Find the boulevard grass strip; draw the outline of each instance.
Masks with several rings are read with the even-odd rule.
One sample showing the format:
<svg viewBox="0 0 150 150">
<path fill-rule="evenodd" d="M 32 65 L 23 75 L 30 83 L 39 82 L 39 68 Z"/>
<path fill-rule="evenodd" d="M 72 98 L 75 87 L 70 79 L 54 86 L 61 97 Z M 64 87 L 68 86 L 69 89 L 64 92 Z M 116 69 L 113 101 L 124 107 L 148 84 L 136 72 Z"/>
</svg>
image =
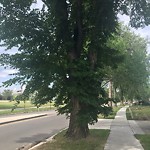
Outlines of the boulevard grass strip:
<svg viewBox="0 0 150 150">
<path fill-rule="evenodd" d="M 0 100 L 0 109 L 12 109 L 12 108 L 16 102 L 15 101 L 11 101 L 3 100 L 4 101 Z M 33 103 L 32 105 L 30 101 L 26 101 L 24 105 L 24 102 L 22 101 L 20 101 L 20 104 L 18 104 L 17 108 L 23 108 L 24 106 L 25 105 L 25 107 L 34 107 Z"/>
<path fill-rule="evenodd" d="M 16 101 L 1 100 L 0 101 L 0 109 L 12 109 L 14 106 L 16 102 Z M 23 101 L 19 101 L 21 102 L 17 105 L 17 108 L 25 108 L 23 107 L 27 108 L 34 107 L 36 106 L 30 102 L 32 101 L 25 101 L 25 104 Z M 47 107 L 45 106 L 49 107 L 54 106 L 54 104 L 52 101 L 51 103 L 47 103 L 47 104 L 41 106 L 44 106 Z"/>
<path fill-rule="evenodd" d="M 150 106 L 131 106 L 127 109 L 126 113 L 128 121 L 129 120 L 150 120 Z"/>
<path fill-rule="evenodd" d="M 150 134 L 141 135 L 138 134 L 134 136 L 139 140 L 142 145 L 144 149 L 145 150 L 150 150 Z"/>
<path fill-rule="evenodd" d="M 0 111 L 0 116 L 3 115 L 10 115 L 13 114 L 11 115 L 16 114 L 30 113 L 35 112 L 48 111 L 56 108 L 54 107 L 49 108 L 51 107 L 42 107 L 38 109 L 36 108 L 29 108 L 17 110 L 17 109 L 13 111 L 9 110 Z"/>
<path fill-rule="evenodd" d="M 92 129 L 90 130 L 90 134 L 87 138 L 79 140 L 71 140 L 65 137 L 65 132 L 67 131 L 63 131 L 55 136 L 53 140 L 44 144 L 39 147 L 38 147 L 34 150 L 104 150 L 104 147 L 106 142 L 109 135 L 110 130 L 96 129 Z"/>
<path fill-rule="evenodd" d="M 108 119 L 114 119 L 116 115 L 116 113 L 123 107 L 121 106 L 116 106 L 118 107 L 114 106 L 113 109 L 113 110 L 108 116 L 104 116 L 101 114 L 98 115 L 99 120 L 100 119 L 105 119 L 103 118 Z"/>
<path fill-rule="evenodd" d="M 23 101 L 19 101 L 21 102 L 17 105 L 16 109 L 15 109 L 12 111 L 13 108 L 15 103 L 16 103 L 15 101 L 1 100 L 0 101 L 0 115 L 4 115 L 15 114 L 28 113 L 33 112 L 44 111 L 48 111 L 52 109 L 55 109 L 54 104 L 53 102 L 49 103 L 46 104 L 41 106 L 41 107 L 37 109 L 31 102 L 32 101 L 27 101 L 24 103 Z"/>
</svg>

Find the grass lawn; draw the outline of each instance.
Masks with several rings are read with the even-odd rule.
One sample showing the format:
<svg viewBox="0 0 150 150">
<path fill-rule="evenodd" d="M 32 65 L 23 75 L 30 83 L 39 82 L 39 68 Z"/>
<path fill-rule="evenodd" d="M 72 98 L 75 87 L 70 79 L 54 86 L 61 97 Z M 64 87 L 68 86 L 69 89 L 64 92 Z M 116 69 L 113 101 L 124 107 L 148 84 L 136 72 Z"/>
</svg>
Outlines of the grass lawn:
<svg viewBox="0 0 150 150">
<path fill-rule="evenodd" d="M 12 101 L 11 102 L 9 101 L 0 101 L 0 115 L 8 114 L 12 114 L 27 113 L 32 112 L 43 111 L 47 111 L 51 109 L 54 109 L 54 105 L 52 102 L 51 104 L 49 103 L 45 105 L 42 105 L 38 110 L 30 101 L 26 101 L 25 104 L 24 103 L 22 100 L 19 105 L 18 104 L 17 108 L 23 108 L 23 109 L 16 109 L 12 111 L 11 111 L 13 107 L 16 102 Z M 24 107 L 24 106 L 25 106 L 25 110 Z"/>
<path fill-rule="evenodd" d="M 71 140 L 67 138 L 64 136 L 66 131 L 64 131 L 55 136 L 53 140 L 47 143 L 40 146 L 41 147 L 36 148 L 36 150 L 104 150 L 104 147 L 108 137 L 110 131 L 108 130 L 97 129 L 94 129 L 90 130 L 90 137 L 89 135 L 86 139 L 76 140 Z"/>
<path fill-rule="evenodd" d="M 100 114 L 98 117 L 101 119 L 103 118 L 108 119 L 114 119 L 116 115 L 116 114 L 121 107 L 122 109 L 122 106 L 116 106 L 118 107 L 114 106 L 113 108 L 113 112 L 109 115 L 105 117 L 104 116 Z"/>
<path fill-rule="evenodd" d="M 11 114 L 15 114 L 28 113 L 42 111 L 48 111 L 52 109 L 54 109 L 54 107 L 49 108 L 51 107 L 42 107 L 38 109 L 36 108 L 31 108 L 21 109 L 17 109 L 11 112 L 11 110 L 8 110 L 0 111 L 0 115 L 6 115 Z"/>
<path fill-rule="evenodd" d="M 150 134 L 146 134 L 144 135 L 135 135 L 135 137 L 139 140 L 142 145 L 144 149 L 145 150 L 150 150 Z"/>
<path fill-rule="evenodd" d="M 131 106 L 127 109 L 126 113 L 128 121 L 129 120 L 150 120 L 150 106 Z"/>
<path fill-rule="evenodd" d="M 12 109 L 12 108 L 16 102 L 14 101 L 9 101 L 5 100 L 7 101 L 4 100 L 2 101 L 0 101 L 0 109 Z M 26 108 L 30 107 L 34 107 L 33 103 L 32 105 L 30 101 L 26 101 L 25 103 L 25 107 L 28 107 Z M 22 101 L 20 101 L 20 104 L 16 107 L 19 108 L 24 108 L 24 102 Z"/>
</svg>

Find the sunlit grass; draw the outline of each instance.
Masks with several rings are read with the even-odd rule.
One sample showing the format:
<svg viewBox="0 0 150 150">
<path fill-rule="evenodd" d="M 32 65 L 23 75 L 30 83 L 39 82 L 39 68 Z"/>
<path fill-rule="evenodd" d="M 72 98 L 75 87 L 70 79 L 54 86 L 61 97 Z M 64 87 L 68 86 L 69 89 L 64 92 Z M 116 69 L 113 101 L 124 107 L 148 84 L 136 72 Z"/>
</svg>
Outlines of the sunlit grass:
<svg viewBox="0 0 150 150">
<path fill-rule="evenodd" d="M 123 107 L 121 106 L 116 106 L 118 107 L 114 106 L 113 109 L 113 110 L 109 115 L 104 117 L 101 113 L 98 117 L 101 119 L 103 118 L 108 119 L 114 119 L 116 115 L 116 114 L 119 110 L 119 109 Z"/>
<path fill-rule="evenodd" d="M 47 111 L 51 109 L 54 109 L 54 103 L 50 103 L 43 105 L 39 108 L 36 108 L 30 101 L 26 101 L 25 103 L 22 101 L 20 101 L 20 102 L 14 110 L 13 109 L 14 106 L 16 102 L 14 101 L 0 101 L 0 115 L 8 114 L 12 114 L 27 113 L 32 112 L 43 111 Z M 17 109 L 18 108 L 20 109 Z"/>
<path fill-rule="evenodd" d="M 150 106 L 130 106 L 127 110 L 126 115 L 127 113 L 127 118 L 128 120 L 132 119 L 135 120 L 150 120 Z"/>
<path fill-rule="evenodd" d="M 14 105 L 16 102 L 14 101 L 6 101 L 8 100 L 4 101 L 5 100 L 1 101 L 0 102 L 0 109 L 12 109 Z M 34 106 L 30 101 L 26 101 L 25 104 L 23 101 L 19 101 L 21 102 L 17 105 L 17 108 L 24 108 L 24 106 L 28 108 L 29 107 L 34 107 Z"/>
<path fill-rule="evenodd" d="M 134 136 L 139 140 L 142 145 L 144 149 L 145 150 L 150 150 L 150 134 L 140 135 L 139 134 Z"/>
<path fill-rule="evenodd" d="M 55 136 L 53 140 L 52 141 L 45 144 L 44 144 L 36 149 L 37 150 L 104 150 L 104 147 L 107 140 L 109 134 L 109 130 L 96 129 L 92 129 L 91 131 L 90 129 L 90 134 L 87 138 L 79 140 L 73 140 L 69 139 L 64 136 L 65 135 L 65 131 L 62 132 Z"/>
</svg>

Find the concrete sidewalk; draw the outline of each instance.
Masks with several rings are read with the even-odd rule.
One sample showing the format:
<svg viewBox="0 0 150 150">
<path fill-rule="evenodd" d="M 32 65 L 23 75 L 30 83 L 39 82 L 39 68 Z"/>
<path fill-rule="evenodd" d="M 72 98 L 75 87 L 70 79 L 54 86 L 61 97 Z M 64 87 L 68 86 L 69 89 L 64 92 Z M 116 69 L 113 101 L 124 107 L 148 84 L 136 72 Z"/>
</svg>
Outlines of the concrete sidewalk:
<svg viewBox="0 0 150 150">
<path fill-rule="evenodd" d="M 134 136 L 133 128 L 132 130 L 129 123 L 127 119 L 126 118 L 126 108 L 128 107 L 123 107 L 118 111 L 114 120 L 112 121 L 110 134 L 107 140 L 107 142 L 105 146 L 104 150 L 144 150 L 140 143 Z M 134 132 L 136 129 L 136 132 L 140 132 L 137 125 L 135 130 L 134 128 Z"/>
<path fill-rule="evenodd" d="M 13 115 L 5 116 L 1 116 L 0 119 L 0 125 L 2 125 L 15 122 L 26 120 L 35 118 L 42 117 L 53 114 L 56 114 L 55 110 L 51 110 L 51 111 L 36 112 L 35 113 L 23 114 Z"/>
</svg>

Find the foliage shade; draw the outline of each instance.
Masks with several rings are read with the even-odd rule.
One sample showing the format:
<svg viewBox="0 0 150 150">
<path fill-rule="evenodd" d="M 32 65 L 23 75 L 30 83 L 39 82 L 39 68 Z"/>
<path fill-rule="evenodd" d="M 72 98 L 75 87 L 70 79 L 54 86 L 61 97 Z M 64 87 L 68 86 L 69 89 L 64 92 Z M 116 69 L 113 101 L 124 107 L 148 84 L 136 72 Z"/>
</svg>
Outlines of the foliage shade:
<svg viewBox="0 0 150 150">
<path fill-rule="evenodd" d="M 69 114 L 71 112 L 69 130 L 69 136 L 83 137 L 87 137 L 87 124 L 97 121 L 98 114 L 107 112 L 107 106 L 108 100 L 104 90 L 101 84 L 106 79 L 107 75 L 104 69 L 105 67 L 115 68 L 120 60 L 120 53 L 118 50 L 111 48 L 106 44 L 109 38 L 113 36 L 113 33 L 117 31 L 118 21 L 117 14 L 120 13 L 130 15 L 132 26 L 137 27 L 149 24 L 150 20 L 149 16 L 150 4 L 145 0 L 139 1 L 105 0 L 86 1 L 76 0 L 43 0 L 43 7 L 41 10 L 32 8 L 31 5 L 36 1 L 32 0 L 21 1 L 13 0 L 0 0 L 0 40 L 4 42 L 1 44 L 9 49 L 15 46 L 18 47 L 18 53 L 13 55 L 1 55 L 0 63 L 3 65 L 9 65 L 14 69 L 18 69 L 18 71 L 15 78 L 5 82 L 5 85 L 10 85 L 14 83 L 27 84 L 25 94 L 34 93 L 36 92 L 36 97 L 37 103 L 46 103 L 50 100 L 55 99 L 59 112 Z"/>
</svg>

